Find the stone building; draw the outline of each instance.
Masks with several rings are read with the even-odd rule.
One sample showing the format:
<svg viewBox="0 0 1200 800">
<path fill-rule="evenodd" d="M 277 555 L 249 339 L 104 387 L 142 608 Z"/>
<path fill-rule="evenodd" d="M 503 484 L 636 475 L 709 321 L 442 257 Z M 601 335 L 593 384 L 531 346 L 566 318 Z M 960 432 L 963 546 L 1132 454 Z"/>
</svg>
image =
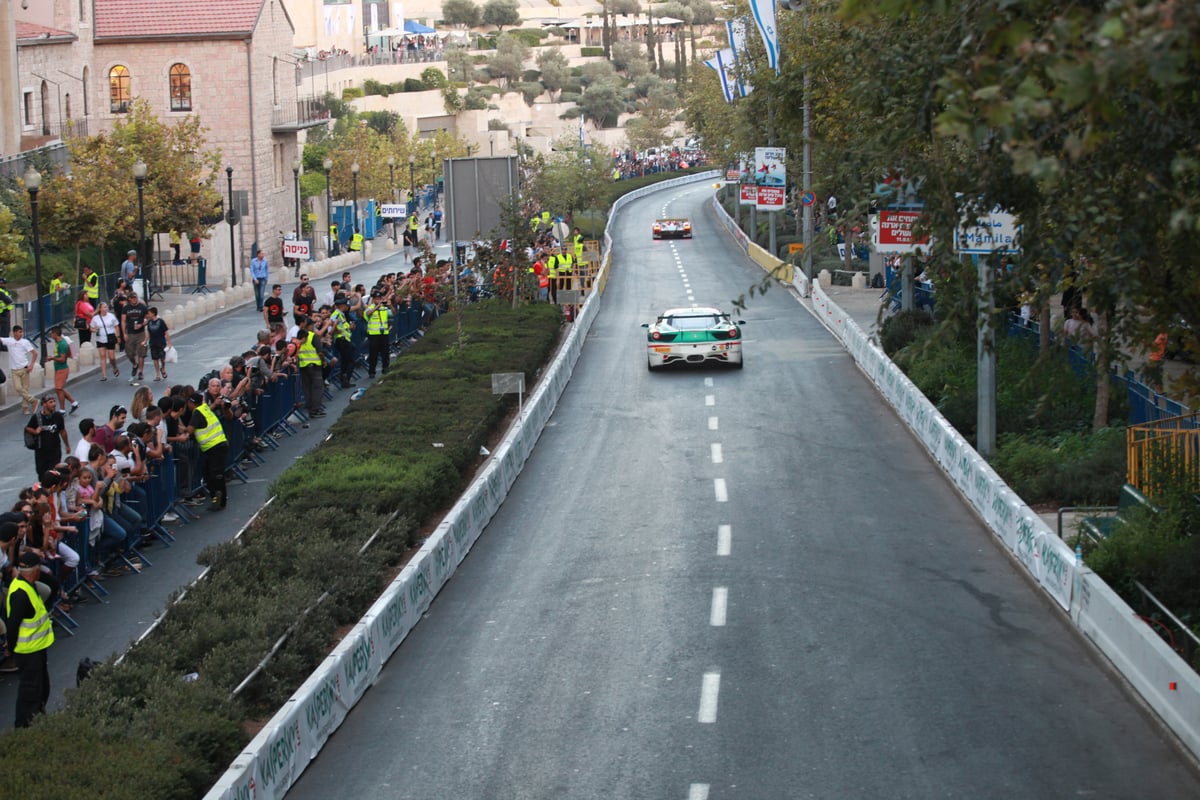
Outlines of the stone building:
<svg viewBox="0 0 1200 800">
<path fill-rule="evenodd" d="M 18 111 L 31 110 L 22 119 L 22 150 L 79 132 L 93 134 L 110 129 L 136 99 L 144 99 L 165 123 L 195 114 L 206 129 L 208 147 L 220 151 L 224 165 L 233 169 L 234 204 L 243 215 L 234 237 L 241 283 L 253 244 L 278 255 L 281 234 L 295 228 L 292 164 L 299 156 L 298 132 L 326 121 L 319 103 L 297 97 L 295 60 L 291 57 L 294 27 L 281 0 L 223 0 L 205 3 L 194 0 L 41 0 L 22 10 L 19 0 L 0 0 L 14 16 L 18 70 Z M 202 249 L 209 262 L 210 284 L 230 275 L 229 229 L 223 222 L 209 232 L 213 244 Z M 229 180 L 222 174 L 216 186 L 227 197 Z"/>
</svg>

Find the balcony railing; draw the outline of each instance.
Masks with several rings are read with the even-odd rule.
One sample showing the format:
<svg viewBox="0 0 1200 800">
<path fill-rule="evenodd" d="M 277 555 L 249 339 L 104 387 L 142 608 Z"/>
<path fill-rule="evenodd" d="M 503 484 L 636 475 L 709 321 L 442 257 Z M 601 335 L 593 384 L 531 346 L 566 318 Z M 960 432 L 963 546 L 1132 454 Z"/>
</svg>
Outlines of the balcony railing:
<svg viewBox="0 0 1200 800">
<path fill-rule="evenodd" d="M 284 106 L 274 109 L 272 119 L 272 129 L 276 132 L 295 131 L 324 124 L 330 119 L 329 108 L 321 98 L 307 98 L 296 101 L 294 106 Z"/>
</svg>

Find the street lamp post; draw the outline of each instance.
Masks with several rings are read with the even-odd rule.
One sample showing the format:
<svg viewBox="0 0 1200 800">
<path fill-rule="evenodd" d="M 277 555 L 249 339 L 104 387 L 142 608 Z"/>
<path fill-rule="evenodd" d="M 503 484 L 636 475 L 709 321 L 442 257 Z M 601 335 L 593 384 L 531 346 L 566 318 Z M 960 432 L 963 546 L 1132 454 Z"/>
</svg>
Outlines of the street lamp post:
<svg viewBox="0 0 1200 800">
<path fill-rule="evenodd" d="M 40 365 L 46 364 L 46 357 L 44 307 L 44 300 L 42 294 L 42 271 L 38 207 L 38 195 L 42 178 L 41 174 L 31 166 L 27 170 L 24 175 L 24 182 L 30 198 L 31 222 L 33 245 L 36 287 L 35 291 L 36 313 L 40 351 Z"/>
<path fill-rule="evenodd" d="M 389 156 L 387 160 L 390 176 L 389 190 L 394 204 L 396 200 L 396 189 L 394 172 L 395 170 L 395 156 Z M 397 240 L 396 231 L 396 218 L 392 215 L 391 220 L 393 244 L 395 246 Z"/>
<path fill-rule="evenodd" d="M 302 166 L 301 160 L 297 157 L 292 163 L 292 168 L 294 179 L 295 212 L 296 220 L 296 230 L 295 239 L 298 244 L 302 237 L 301 211 L 300 208 L 300 189 L 299 178 Z M 299 258 L 297 258 L 297 268 L 299 265 Z"/>
<path fill-rule="evenodd" d="M 359 225 L 357 201 L 357 182 L 360 166 L 356 160 L 351 166 L 353 190 L 353 204 L 352 208 L 353 214 L 353 234 L 359 236 Z M 362 259 L 365 261 L 365 247 L 361 247 L 361 239 L 360 242 L 360 251 Z"/>
<path fill-rule="evenodd" d="M 331 173 L 333 162 L 331 158 L 326 158 L 323 162 L 323 166 L 326 179 L 326 209 L 327 213 L 326 218 L 328 237 L 327 255 L 332 255 L 335 247 L 335 243 L 332 235 L 333 225 L 331 205 Z"/>
<path fill-rule="evenodd" d="M 493 132 L 489 134 L 490 156 L 494 157 L 495 133 Z"/>
<path fill-rule="evenodd" d="M 138 256 L 141 260 L 141 266 L 143 278 L 143 288 L 142 295 L 148 302 L 150 293 L 148 289 L 150 274 L 150 259 L 146 257 L 145 237 L 144 188 L 148 167 L 146 163 L 139 158 L 132 167 L 132 172 L 136 183 L 138 198 L 139 224 Z"/>
<path fill-rule="evenodd" d="M 410 184 L 409 207 L 406 209 L 410 215 L 415 209 L 415 203 L 416 199 L 415 190 L 415 155 L 410 154 L 408 159 L 410 172 Z"/>
<path fill-rule="evenodd" d="M 437 152 L 435 148 L 431 152 L 431 169 L 432 173 L 431 182 L 433 186 L 435 194 L 434 195 L 435 201 L 437 197 Z"/>
<path fill-rule="evenodd" d="M 236 286 L 236 245 L 234 235 L 234 229 L 237 218 L 237 214 L 234 204 L 232 185 L 232 178 L 233 170 L 232 166 L 227 166 L 225 171 L 227 176 L 228 206 L 227 222 L 229 223 L 230 231 L 231 267 L 231 286 Z"/>
</svg>

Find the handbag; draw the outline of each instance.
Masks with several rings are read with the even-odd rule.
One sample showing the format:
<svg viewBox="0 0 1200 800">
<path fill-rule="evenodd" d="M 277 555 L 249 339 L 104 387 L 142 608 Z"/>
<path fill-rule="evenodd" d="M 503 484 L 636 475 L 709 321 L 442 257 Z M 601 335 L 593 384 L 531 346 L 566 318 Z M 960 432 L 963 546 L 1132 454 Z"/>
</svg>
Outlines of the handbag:
<svg viewBox="0 0 1200 800">
<path fill-rule="evenodd" d="M 87 331 L 89 328 L 89 322 L 84 316 L 76 316 L 74 320 L 74 329 L 81 331 Z"/>
</svg>

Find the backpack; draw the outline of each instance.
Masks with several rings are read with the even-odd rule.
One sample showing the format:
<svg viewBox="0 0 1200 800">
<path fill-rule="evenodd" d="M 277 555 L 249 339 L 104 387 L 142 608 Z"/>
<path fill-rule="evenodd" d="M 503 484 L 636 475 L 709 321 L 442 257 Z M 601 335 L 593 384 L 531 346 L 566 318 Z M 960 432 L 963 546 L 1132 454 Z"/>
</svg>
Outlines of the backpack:
<svg viewBox="0 0 1200 800">
<path fill-rule="evenodd" d="M 23 429 L 24 445 L 27 449 L 36 450 L 39 445 L 39 435 L 30 433 L 27 429 Z M 30 423 L 38 419 L 36 414 L 31 418 Z"/>
<path fill-rule="evenodd" d="M 883 277 L 881 273 L 877 273 L 872 277 L 871 286 L 873 288 L 880 289 L 884 287 Z"/>
</svg>

